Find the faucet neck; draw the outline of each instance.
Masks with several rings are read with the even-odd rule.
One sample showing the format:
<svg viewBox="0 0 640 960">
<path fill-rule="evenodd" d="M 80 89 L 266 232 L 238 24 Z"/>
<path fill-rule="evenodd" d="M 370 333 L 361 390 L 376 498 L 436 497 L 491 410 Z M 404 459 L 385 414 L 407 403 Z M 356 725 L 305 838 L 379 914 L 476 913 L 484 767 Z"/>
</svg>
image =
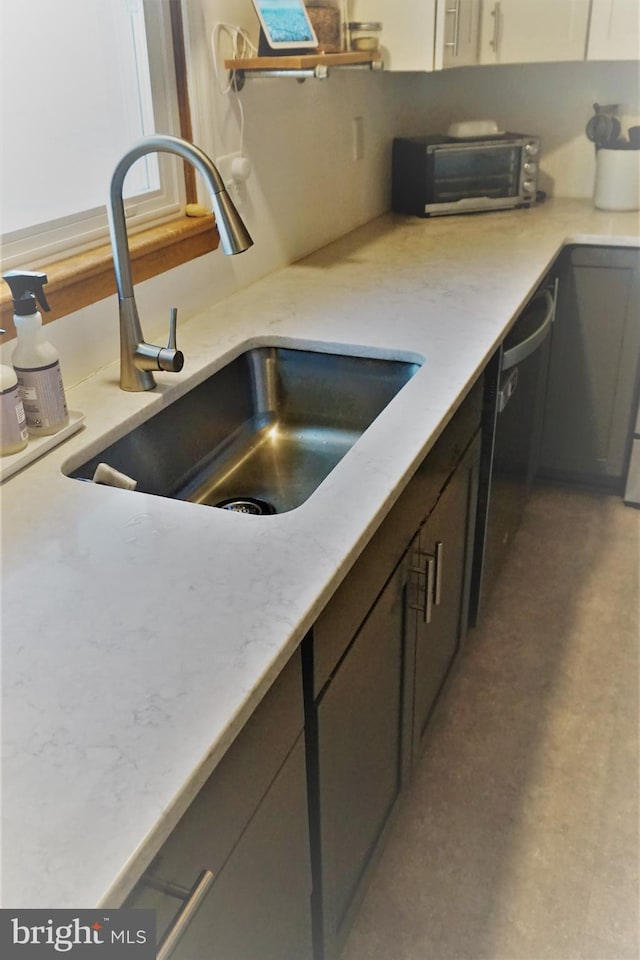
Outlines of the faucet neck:
<svg viewBox="0 0 640 960">
<path fill-rule="evenodd" d="M 194 145 L 178 138 L 167 135 L 156 135 L 145 138 L 128 151 L 115 168 L 110 185 L 110 202 L 108 208 L 109 228 L 113 250 L 114 268 L 119 299 L 133 298 L 133 284 L 123 197 L 124 180 L 131 166 L 138 160 L 147 154 L 161 152 L 173 153 L 190 162 L 202 175 L 206 181 L 212 196 L 224 192 L 224 184 L 216 168 L 204 152 Z"/>
<path fill-rule="evenodd" d="M 146 154 L 163 152 L 175 154 L 192 164 L 201 174 L 207 185 L 214 209 L 223 252 L 230 254 L 242 252 L 252 245 L 252 240 L 226 192 L 218 170 L 206 154 L 196 146 L 180 138 L 158 134 L 144 139 L 127 152 L 115 168 L 111 182 L 108 209 L 109 228 L 113 253 L 113 264 L 120 307 L 121 387 L 126 390 L 151 390 L 155 384 L 151 370 L 160 369 L 178 373 L 184 362 L 183 354 L 175 346 L 175 334 L 166 349 L 144 342 L 135 300 L 123 196 L 124 180 L 131 166 Z"/>
</svg>

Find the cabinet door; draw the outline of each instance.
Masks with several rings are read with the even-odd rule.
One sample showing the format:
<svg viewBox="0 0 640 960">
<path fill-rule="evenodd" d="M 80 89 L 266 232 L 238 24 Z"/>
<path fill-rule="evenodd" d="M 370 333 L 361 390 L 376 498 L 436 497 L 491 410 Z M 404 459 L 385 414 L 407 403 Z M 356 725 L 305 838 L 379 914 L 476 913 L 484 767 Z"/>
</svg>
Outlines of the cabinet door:
<svg viewBox="0 0 640 960">
<path fill-rule="evenodd" d="M 441 55 L 436 54 L 435 66 L 444 68 L 477 64 L 479 59 L 480 0 L 438 0 L 436 38 L 436 49 L 441 48 Z"/>
<path fill-rule="evenodd" d="M 430 71 L 434 69 L 434 51 L 436 12 L 436 0 L 393 0 L 392 4 L 387 0 L 349 0 L 349 17 L 351 21 L 382 21 L 381 45 L 386 70 L 407 71 Z"/>
<path fill-rule="evenodd" d="M 416 759 L 421 749 L 429 719 L 437 698 L 458 651 L 467 628 L 469 591 L 475 520 L 480 440 L 478 436 L 451 478 L 436 507 L 420 532 L 418 546 L 412 562 L 412 587 L 415 629 L 413 720 L 413 754 Z"/>
<path fill-rule="evenodd" d="M 322 914 L 323 957 L 327 960 L 336 956 L 348 926 L 349 914 L 365 872 L 373 857 L 401 788 L 402 743 L 403 659 L 407 563 L 403 560 L 380 595 L 317 705 L 317 804 L 318 816 L 317 859 L 318 907 Z"/>
<path fill-rule="evenodd" d="M 640 343 L 639 285 L 640 275 L 640 253 L 634 249 L 576 247 L 563 260 L 559 278 L 558 306 L 552 336 L 551 354 L 541 449 L 541 473 L 562 479 L 620 487 L 626 469 L 634 412 Z"/>
<path fill-rule="evenodd" d="M 640 5 L 637 0 L 592 0 L 592 4 L 587 53 L 587 60 L 631 60 L 640 58 Z"/>
<path fill-rule="evenodd" d="M 227 860 L 221 868 L 172 954 L 173 960 L 312 960 L 310 863 L 309 859 L 305 751 L 301 736 Z M 174 895 L 142 884 L 127 906 L 156 909 L 159 939 L 172 922 L 181 902 Z M 202 837 L 202 860 L 189 876 L 181 877 L 187 885 L 194 882 L 201 866 L 206 866 L 206 837 Z M 169 859 L 160 856 L 157 871 L 171 870 Z"/>
<path fill-rule="evenodd" d="M 187 891 L 204 869 L 215 877 L 174 954 L 175 960 L 294 960 L 311 957 L 311 881 L 304 740 L 301 656 L 297 650 L 181 818 L 127 901 L 126 906 L 156 909 L 158 937 L 170 927 Z"/>
<path fill-rule="evenodd" d="M 514 63 L 577 60 L 584 60 L 586 49 L 590 0 L 497 0 L 483 4 L 481 26 L 481 48 L 480 59 L 482 63 Z"/>
</svg>

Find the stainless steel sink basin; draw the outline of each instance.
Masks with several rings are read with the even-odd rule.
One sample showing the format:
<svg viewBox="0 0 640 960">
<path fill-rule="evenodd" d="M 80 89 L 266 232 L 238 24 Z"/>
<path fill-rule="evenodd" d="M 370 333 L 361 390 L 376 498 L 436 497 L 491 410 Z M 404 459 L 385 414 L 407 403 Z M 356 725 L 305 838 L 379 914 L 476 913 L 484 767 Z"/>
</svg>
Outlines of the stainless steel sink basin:
<svg viewBox="0 0 640 960">
<path fill-rule="evenodd" d="M 288 512 L 303 503 L 326 477 L 366 429 L 419 368 L 419 363 L 268 346 L 249 349 L 196 387 L 69 474 L 75 478 L 91 479 L 98 463 L 103 462 L 137 480 L 137 491 L 214 506 L 233 501 L 226 508 L 251 513 Z"/>
</svg>

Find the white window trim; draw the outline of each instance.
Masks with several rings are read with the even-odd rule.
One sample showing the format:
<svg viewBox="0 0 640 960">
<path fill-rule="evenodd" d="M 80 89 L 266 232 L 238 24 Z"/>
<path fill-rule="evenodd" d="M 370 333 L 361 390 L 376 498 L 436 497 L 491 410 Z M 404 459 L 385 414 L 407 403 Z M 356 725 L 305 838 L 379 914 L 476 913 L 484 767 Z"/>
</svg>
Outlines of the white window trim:
<svg viewBox="0 0 640 960">
<path fill-rule="evenodd" d="M 2 238 L 2 268 L 6 269 L 35 264 L 39 267 L 63 258 L 103 245 L 109 237 L 105 205 L 34 227 L 8 234 Z M 144 129 L 165 133 L 179 133 L 179 116 L 168 3 L 151 0 L 143 0 L 152 92 L 152 101 L 146 98 L 141 107 Z M 137 162 L 157 162 L 160 169 L 161 189 L 124 202 L 129 233 L 173 219 L 184 210 L 186 195 L 181 163 L 173 156 L 158 154 Z M 137 30 L 133 38 L 137 46 L 145 40 Z M 109 183 L 105 183 L 105 199 L 108 195 Z"/>
</svg>

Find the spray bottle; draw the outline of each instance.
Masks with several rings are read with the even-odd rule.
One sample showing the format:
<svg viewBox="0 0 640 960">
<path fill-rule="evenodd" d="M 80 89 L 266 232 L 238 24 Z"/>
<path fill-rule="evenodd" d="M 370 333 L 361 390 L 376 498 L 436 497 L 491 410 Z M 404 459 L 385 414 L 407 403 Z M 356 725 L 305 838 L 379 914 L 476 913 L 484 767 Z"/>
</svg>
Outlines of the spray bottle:
<svg viewBox="0 0 640 960">
<path fill-rule="evenodd" d="M 20 397 L 17 376 L 11 366 L 2 364 L 0 368 L 0 457 L 16 453 L 22 450 L 27 446 L 28 440 L 24 408 Z M 0 330 L 0 335 L 6 331 Z"/>
<path fill-rule="evenodd" d="M 55 433 L 68 424 L 69 418 L 57 350 L 48 341 L 44 340 L 42 330 L 42 315 L 37 311 L 36 300 L 45 311 L 50 311 L 43 288 L 47 281 L 46 274 L 15 270 L 2 275 L 12 290 L 14 310 L 14 319 L 18 340 L 12 359 L 26 416 L 27 429 L 30 435 L 43 436 Z"/>
</svg>

